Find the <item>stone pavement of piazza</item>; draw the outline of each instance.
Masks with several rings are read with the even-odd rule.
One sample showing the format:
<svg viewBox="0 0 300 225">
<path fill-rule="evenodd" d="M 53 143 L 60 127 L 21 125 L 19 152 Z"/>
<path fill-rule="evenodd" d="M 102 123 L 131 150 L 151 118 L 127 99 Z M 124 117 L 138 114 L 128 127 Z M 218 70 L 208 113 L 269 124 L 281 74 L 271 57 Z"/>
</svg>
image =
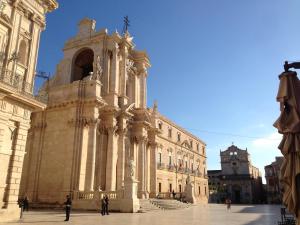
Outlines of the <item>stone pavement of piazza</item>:
<svg viewBox="0 0 300 225">
<path fill-rule="evenodd" d="M 127 213 L 112 213 L 108 216 L 102 216 L 98 213 L 94 212 L 83 212 L 75 211 L 71 213 L 71 217 L 69 223 L 73 225 L 81 224 L 90 225 L 98 224 L 105 225 L 120 225 L 124 224 L 143 225 L 169 224 L 176 225 L 178 224 L 183 225 L 187 224 L 191 225 L 195 224 L 200 225 L 271 225 L 276 224 L 280 219 L 280 205 L 233 205 L 231 211 L 227 211 L 225 204 L 209 204 L 207 205 L 196 205 L 186 209 L 176 210 L 162 210 L 154 212 L 129 214 Z M 24 217 L 20 222 L 12 223 L 0 223 L 1 224 L 39 224 L 43 225 L 58 224 L 67 224 L 63 220 L 65 219 L 65 215 L 63 211 L 30 211 L 24 213 Z"/>
</svg>

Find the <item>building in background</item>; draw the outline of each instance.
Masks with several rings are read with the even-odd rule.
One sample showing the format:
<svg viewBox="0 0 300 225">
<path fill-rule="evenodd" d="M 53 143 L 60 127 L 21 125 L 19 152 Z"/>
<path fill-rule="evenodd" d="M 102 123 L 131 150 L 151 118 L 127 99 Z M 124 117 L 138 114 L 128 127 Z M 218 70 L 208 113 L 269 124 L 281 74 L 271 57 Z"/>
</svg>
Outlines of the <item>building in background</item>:
<svg viewBox="0 0 300 225">
<path fill-rule="evenodd" d="M 170 197 L 170 191 L 183 192 L 188 181 L 194 184 L 194 194 L 199 202 L 207 202 L 208 188 L 206 173 L 206 156 L 205 143 L 164 117 L 158 111 L 156 103 L 153 108 L 147 108 L 147 70 L 150 66 L 149 59 L 145 51 L 135 50 L 132 38 L 127 31 L 123 36 L 116 32 L 109 34 L 106 29 L 96 31 L 94 20 L 86 18 L 80 21 L 77 35 L 66 42 L 64 49 L 64 58 L 58 65 L 56 74 L 40 91 L 47 101 L 47 107 L 33 113 L 31 127 L 26 150 L 26 155 L 22 180 L 22 194 L 29 196 L 30 201 L 37 204 L 60 204 L 64 202 L 66 194 L 72 194 L 74 202 L 74 207 L 98 207 L 85 202 L 92 202 L 98 191 L 104 191 L 115 199 L 121 197 L 125 179 L 129 173 L 127 167 L 128 162 L 134 162 L 134 168 L 130 168 L 130 174 L 138 180 L 137 195 L 140 200 L 158 196 L 165 197 Z"/>
<path fill-rule="evenodd" d="M 9 220 L 19 218 L 19 208 L 17 204 L 20 183 L 27 136 L 27 132 L 30 127 L 30 118 L 31 112 L 42 109 L 46 106 L 33 98 L 33 89 L 38 50 L 41 32 L 45 29 L 45 14 L 57 8 L 59 4 L 54 0 L 43 0 L 39 1 L 35 0 L 2 0 L 0 3 L 0 221 Z"/>
<path fill-rule="evenodd" d="M 230 198 L 233 203 L 261 203 L 263 196 L 263 191 L 261 175 L 259 169 L 252 165 L 250 155 L 247 150 L 243 150 L 232 144 L 228 149 L 224 151 L 220 151 L 221 163 L 221 170 L 209 170 L 208 173 L 210 192 L 211 193 L 210 200 L 212 202 L 219 203 L 224 202 L 226 198 Z"/>
<path fill-rule="evenodd" d="M 273 162 L 269 165 L 265 166 L 266 189 L 267 201 L 270 204 L 281 204 L 282 202 L 282 186 L 280 182 L 280 169 L 283 162 L 284 157 L 276 157 L 274 162 Z"/>
</svg>

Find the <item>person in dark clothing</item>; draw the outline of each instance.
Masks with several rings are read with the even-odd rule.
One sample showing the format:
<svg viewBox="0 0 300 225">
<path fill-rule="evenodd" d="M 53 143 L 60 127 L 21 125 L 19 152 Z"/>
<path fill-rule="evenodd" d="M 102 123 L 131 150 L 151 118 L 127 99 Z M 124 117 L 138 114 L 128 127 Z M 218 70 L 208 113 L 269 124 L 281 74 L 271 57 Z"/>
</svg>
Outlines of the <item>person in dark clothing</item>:
<svg viewBox="0 0 300 225">
<path fill-rule="evenodd" d="M 109 208 L 109 199 L 107 195 L 105 195 L 105 212 L 108 216 L 109 214 L 108 210 Z"/>
<path fill-rule="evenodd" d="M 23 200 L 23 211 L 28 211 L 29 207 L 29 202 L 27 196 L 25 196 L 25 198 Z"/>
<path fill-rule="evenodd" d="M 106 203 L 105 196 L 103 196 L 103 198 L 101 200 L 101 213 L 103 217 L 105 215 L 106 207 Z"/>
<path fill-rule="evenodd" d="M 69 221 L 70 214 L 72 202 L 70 197 L 68 194 L 66 197 L 66 200 L 67 198 L 66 202 L 64 202 L 65 205 L 66 217 L 65 221 Z"/>
<path fill-rule="evenodd" d="M 176 195 L 175 191 L 174 190 L 172 191 L 173 199 L 175 199 Z"/>
<path fill-rule="evenodd" d="M 18 201 L 17 200 L 20 210 L 20 219 L 21 219 L 23 215 L 23 211 L 24 205 L 23 206 L 24 202 L 23 199 L 19 198 Z"/>
</svg>

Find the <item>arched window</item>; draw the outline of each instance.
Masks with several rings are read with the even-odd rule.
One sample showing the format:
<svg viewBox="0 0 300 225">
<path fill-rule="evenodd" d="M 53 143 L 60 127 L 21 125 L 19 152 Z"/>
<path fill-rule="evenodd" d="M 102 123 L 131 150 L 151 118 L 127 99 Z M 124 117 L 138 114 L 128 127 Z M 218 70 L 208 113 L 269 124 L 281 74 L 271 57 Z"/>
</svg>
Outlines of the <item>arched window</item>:
<svg viewBox="0 0 300 225">
<path fill-rule="evenodd" d="M 19 51 L 18 55 L 19 59 L 18 58 L 19 63 L 24 64 L 22 65 L 26 65 L 27 63 L 27 44 L 25 40 L 22 40 L 20 43 L 19 47 Z"/>
<path fill-rule="evenodd" d="M 76 55 L 74 61 L 73 59 L 72 77 L 72 81 L 81 80 L 85 77 L 91 75 L 89 74 L 93 72 L 93 70 L 94 52 L 90 49 L 85 49 L 80 52 L 80 53 Z"/>
</svg>

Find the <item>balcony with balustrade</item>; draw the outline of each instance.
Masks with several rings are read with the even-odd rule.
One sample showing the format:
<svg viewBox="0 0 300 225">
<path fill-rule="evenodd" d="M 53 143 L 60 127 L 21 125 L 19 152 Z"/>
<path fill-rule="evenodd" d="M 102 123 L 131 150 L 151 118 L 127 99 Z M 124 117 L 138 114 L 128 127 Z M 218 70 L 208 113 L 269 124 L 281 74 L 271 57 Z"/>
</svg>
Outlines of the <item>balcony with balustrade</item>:
<svg viewBox="0 0 300 225">
<path fill-rule="evenodd" d="M 32 84 L 25 81 L 24 76 L 15 72 L 2 68 L 0 68 L 1 73 L 0 78 L 1 87 L 4 85 L 12 91 L 13 91 L 30 96 L 32 96 L 33 86 Z"/>
<path fill-rule="evenodd" d="M 33 85 L 25 80 L 23 75 L 18 73 L 17 71 L 13 71 L 3 68 L 0 67 L 0 88 L 1 94 L 5 96 L 6 95 L 12 98 L 17 99 L 22 102 L 26 104 L 28 104 L 34 107 L 38 107 L 39 108 L 44 107 L 44 104 L 34 98 L 33 93 Z"/>
</svg>

